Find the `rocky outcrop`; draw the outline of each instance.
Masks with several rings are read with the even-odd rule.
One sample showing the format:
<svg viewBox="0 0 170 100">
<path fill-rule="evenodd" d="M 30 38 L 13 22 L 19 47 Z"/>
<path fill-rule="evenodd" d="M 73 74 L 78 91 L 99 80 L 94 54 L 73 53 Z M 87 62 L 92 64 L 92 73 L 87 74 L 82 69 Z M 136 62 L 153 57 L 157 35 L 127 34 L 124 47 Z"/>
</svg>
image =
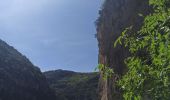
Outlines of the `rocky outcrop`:
<svg viewBox="0 0 170 100">
<path fill-rule="evenodd" d="M 45 77 L 44 76 L 41 72 L 39 68 L 35 67 L 29 60 L 15 49 L 4 42 L 5 41 L 0 40 L 0 100 L 55 100 L 55 96 L 53 92 L 49 87 Z"/>
<path fill-rule="evenodd" d="M 128 56 L 129 54 L 126 48 L 124 48 L 119 45 L 115 49 L 113 45 L 115 41 L 124 29 L 128 27 L 133 26 L 133 31 L 135 31 L 139 30 L 141 25 L 143 21 L 143 17 L 140 17 L 139 14 L 140 13 L 144 15 L 147 15 L 149 11 L 148 0 L 105 0 L 105 1 L 102 8 L 99 12 L 100 16 L 96 22 L 97 30 L 97 37 L 99 44 L 98 43 L 99 49 L 99 63 L 103 64 L 106 66 L 113 68 L 116 73 L 120 75 L 121 75 L 126 72 L 126 67 L 124 64 L 124 58 Z M 100 100 L 121 100 L 122 98 L 121 92 L 115 86 L 115 82 L 117 78 L 113 77 L 112 79 L 104 80 L 100 79 L 99 88 L 100 96 Z"/>
<path fill-rule="evenodd" d="M 52 88 L 54 89 L 57 97 L 57 100 L 97 100 L 98 95 L 97 90 L 99 77 L 99 73 L 80 73 L 71 71 L 61 70 L 57 70 L 53 71 L 50 71 L 44 72 L 44 74 L 46 77 L 51 87 Z"/>
</svg>

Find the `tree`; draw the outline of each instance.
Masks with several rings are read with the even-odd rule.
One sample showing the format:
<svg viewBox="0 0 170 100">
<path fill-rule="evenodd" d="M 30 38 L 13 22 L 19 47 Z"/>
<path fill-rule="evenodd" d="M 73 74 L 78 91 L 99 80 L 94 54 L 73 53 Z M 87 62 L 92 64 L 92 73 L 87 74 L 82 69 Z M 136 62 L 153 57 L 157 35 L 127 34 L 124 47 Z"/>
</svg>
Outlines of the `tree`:
<svg viewBox="0 0 170 100">
<path fill-rule="evenodd" d="M 125 100 L 139 100 L 148 98 L 152 100 L 169 100 L 170 96 L 170 0 L 148 0 L 152 8 L 153 6 L 153 13 L 152 13 L 145 17 L 144 22 L 142 27 L 138 32 L 134 33 L 131 31 L 133 27 L 127 28 L 117 40 L 115 43 L 115 46 L 119 43 L 123 45 L 128 48 L 131 54 L 131 56 L 125 59 L 125 64 L 126 64 L 128 68 L 128 72 L 124 75 L 121 78 L 118 82 L 118 84 L 121 88 L 123 92 L 123 96 Z M 142 16 L 141 13 L 140 16 Z"/>
</svg>

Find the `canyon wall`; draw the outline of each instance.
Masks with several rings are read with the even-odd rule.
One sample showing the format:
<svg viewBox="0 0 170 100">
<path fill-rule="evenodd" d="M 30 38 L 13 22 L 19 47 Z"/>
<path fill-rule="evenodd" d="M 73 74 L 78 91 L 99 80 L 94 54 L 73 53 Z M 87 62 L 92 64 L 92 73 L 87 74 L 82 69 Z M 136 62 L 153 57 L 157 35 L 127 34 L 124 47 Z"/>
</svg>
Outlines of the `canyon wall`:
<svg viewBox="0 0 170 100">
<path fill-rule="evenodd" d="M 99 63 L 114 69 L 115 73 L 116 73 L 121 76 L 122 74 L 126 72 L 127 68 L 124 64 L 124 58 L 128 56 L 129 54 L 127 49 L 119 45 L 115 48 L 113 47 L 115 41 L 120 35 L 123 30 L 128 27 L 133 26 L 133 30 L 135 31 L 139 30 L 141 25 L 143 21 L 143 17 L 139 16 L 139 14 L 147 15 L 150 11 L 149 10 L 149 1 L 147 0 L 105 0 L 103 5 L 100 11 L 99 12 L 100 15 L 96 22 L 97 30 L 97 35 L 99 50 Z M 115 85 L 115 80 L 116 82 L 117 78 L 113 76 L 112 78 L 106 80 L 100 79 L 99 86 L 99 91 L 100 95 L 99 100 L 122 100 L 122 95 Z"/>
<path fill-rule="evenodd" d="M 0 100 L 56 100 L 56 98 L 54 92 L 49 86 L 45 77 L 41 72 L 39 68 L 35 67 L 29 60 L 14 48 L 6 43 L 4 41 L 0 40 Z"/>
</svg>

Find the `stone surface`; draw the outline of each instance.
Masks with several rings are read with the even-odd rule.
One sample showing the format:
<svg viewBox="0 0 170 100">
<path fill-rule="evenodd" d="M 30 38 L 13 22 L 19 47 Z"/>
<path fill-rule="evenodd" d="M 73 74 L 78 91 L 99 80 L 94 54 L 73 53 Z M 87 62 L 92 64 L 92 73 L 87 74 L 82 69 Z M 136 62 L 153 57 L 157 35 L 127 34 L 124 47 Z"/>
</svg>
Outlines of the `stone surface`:
<svg viewBox="0 0 170 100">
<path fill-rule="evenodd" d="M 147 15 L 149 11 L 148 0 L 105 0 L 105 1 L 102 8 L 99 12 L 100 16 L 96 22 L 97 30 L 97 34 L 96 36 L 98 40 L 99 52 L 99 63 L 109 67 L 113 68 L 116 73 L 120 75 L 123 75 L 126 71 L 127 70 L 125 65 L 124 64 L 124 58 L 128 56 L 129 54 L 126 48 L 123 47 L 119 45 L 115 48 L 113 47 L 115 41 L 120 35 L 123 30 L 128 27 L 133 26 L 133 30 L 134 32 L 140 29 L 141 24 L 142 26 L 143 18 L 138 15 L 140 13 L 144 15 Z M 100 80 L 99 84 L 100 100 L 121 100 L 122 98 L 121 92 L 119 91 L 115 85 L 115 81 L 117 80 L 117 76 L 112 78 L 105 81 L 101 79 Z"/>
</svg>

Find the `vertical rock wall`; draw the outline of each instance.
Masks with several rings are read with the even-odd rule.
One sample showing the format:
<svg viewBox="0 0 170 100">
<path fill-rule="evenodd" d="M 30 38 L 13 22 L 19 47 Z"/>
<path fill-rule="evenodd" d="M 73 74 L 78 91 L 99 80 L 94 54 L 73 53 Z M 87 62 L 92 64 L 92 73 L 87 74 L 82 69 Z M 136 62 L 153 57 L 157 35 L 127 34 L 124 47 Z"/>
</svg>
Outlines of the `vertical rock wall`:
<svg viewBox="0 0 170 100">
<path fill-rule="evenodd" d="M 126 72 L 126 68 L 123 62 L 124 58 L 128 56 L 129 53 L 128 53 L 126 49 L 121 46 L 117 46 L 115 49 L 113 45 L 115 41 L 124 29 L 130 26 L 134 26 L 134 31 L 140 30 L 139 29 L 142 24 L 143 20 L 144 19 L 137 14 L 141 13 L 145 15 L 149 12 L 148 0 L 105 0 L 105 1 L 102 8 L 99 12 L 100 16 L 97 21 L 96 23 L 97 29 L 97 35 L 99 50 L 99 63 L 107 66 L 113 68 L 115 72 L 121 75 L 125 72 Z M 115 83 L 116 79 L 114 76 L 112 79 L 104 80 L 103 81 L 101 77 L 99 84 L 100 100 L 121 100 L 122 98 L 120 91 L 119 92 L 117 88 L 116 90 Z"/>
</svg>

